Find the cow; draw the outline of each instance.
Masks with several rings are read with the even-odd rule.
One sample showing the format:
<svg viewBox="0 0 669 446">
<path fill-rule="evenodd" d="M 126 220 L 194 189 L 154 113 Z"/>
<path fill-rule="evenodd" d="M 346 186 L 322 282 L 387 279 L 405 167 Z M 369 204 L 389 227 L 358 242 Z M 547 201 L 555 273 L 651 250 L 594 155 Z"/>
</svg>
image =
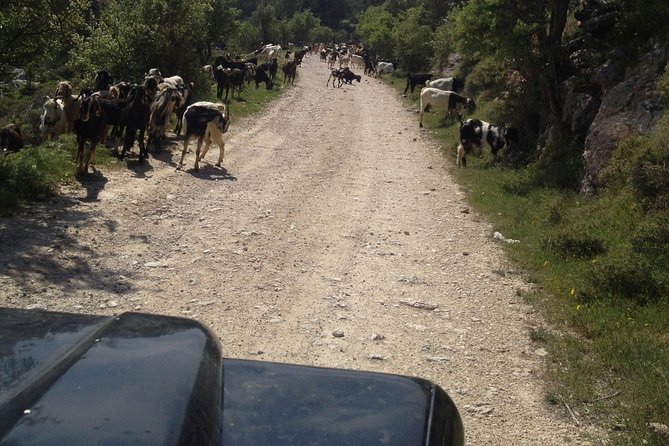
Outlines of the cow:
<svg viewBox="0 0 669 446">
<path fill-rule="evenodd" d="M 67 124 L 65 133 L 73 132 L 74 122 L 78 116 L 80 104 L 77 97 L 73 96 L 73 89 L 70 83 L 66 81 L 62 81 L 58 83 L 55 94 L 55 99 L 62 99 L 63 107 L 65 111 Z"/>
<path fill-rule="evenodd" d="M 351 56 L 351 61 L 350 63 L 352 68 L 360 68 L 364 69 L 366 65 L 364 59 L 361 55 L 353 54 Z"/>
<path fill-rule="evenodd" d="M 77 154 L 76 158 L 77 170 L 76 172 L 78 176 L 87 174 L 89 165 L 95 158 L 95 152 L 98 141 L 104 136 L 104 131 L 106 124 L 106 116 L 101 104 L 101 96 L 92 94 L 91 90 L 83 90 L 79 96 L 80 102 L 80 108 L 79 115 L 74 124 L 74 132 L 77 137 Z M 89 147 L 86 154 L 85 147 L 87 142 Z"/>
<path fill-rule="evenodd" d="M 0 129 L 0 152 L 9 151 L 16 152 L 23 148 L 24 142 L 24 138 L 22 132 L 19 127 L 15 124 L 11 123 Z"/>
<path fill-rule="evenodd" d="M 378 62 L 375 67 L 374 70 L 378 78 L 384 74 L 390 74 L 394 72 L 394 67 L 392 63 L 388 62 Z"/>
<path fill-rule="evenodd" d="M 216 166 L 220 167 L 224 156 L 224 152 L 225 144 L 223 138 L 223 134 L 227 132 L 230 122 L 230 118 L 228 109 L 226 105 L 222 103 L 213 103 L 212 102 L 197 102 L 188 107 L 183 117 L 185 124 L 184 132 L 185 134 L 184 144 L 180 160 L 177 169 L 182 169 L 184 158 L 187 152 L 190 139 L 194 136 L 198 137 L 194 166 L 195 171 L 199 171 L 199 161 L 205 156 L 213 141 L 219 146 L 219 156 Z M 200 152 L 204 140 L 205 144 L 204 151 Z"/>
<path fill-rule="evenodd" d="M 41 117 L 40 131 L 43 140 L 52 140 L 67 131 L 67 118 L 62 99 L 52 99 L 47 96 L 46 101 L 43 105 L 43 111 Z"/>
<path fill-rule="evenodd" d="M 232 69 L 228 68 L 225 68 L 221 66 L 217 66 L 214 71 L 214 75 L 216 80 L 217 86 L 217 93 L 216 95 L 219 100 L 223 98 L 223 91 L 225 91 L 225 99 L 227 100 L 228 95 L 231 85 L 231 75 Z"/>
<path fill-rule="evenodd" d="M 175 109 L 176 117 L 176 124 L 174 132 L 178 137 L 181 133 L 183 121 L 183 115 L 188 106 L 194 102 L 194 88 L 195 86 L 193 82 L 191 82 L 177 89 L 179 97 L 178 103 Z"/>
<path fill-rule="evenodd" d="M 473 99 L 461 95 L 452 91 L 445 91 L 434 88 L 426 87 L 421 90 L 420 99 L 420 110 L 419 127 L 423 127 L 423 118 L 424 112 L 429 111 L 431 107 L 435 107 L 441 109 L 443 108 L 445 113 L 444 118 L 444 123 L 450 114 L 460 106 L 465 106 L 471 113 L 476 109 L 476 105 Z"/>
<path fill-rule="evenodd" d="M 150 114 L 148 127 L 149 133 L 149 146 L 152 142 L 156 153 L 160 153 L 162 148 L 162 143 L 165 137 L 166 130 L 170 117 L 178 105 L 180 97 L 176 88 L 168 87 L 160 91 L 155 97 L 150 107 Z"/>
<path fill-rule="evenodd" d="M 113 82 L 113 79 L 109 71 L 105 70 L 98 70 L 94 78 L 95 86 L 95 91 L 108 91 Z"/>
<path fill-rule="evenodd" d="M 123 147 L 120 157 L 123 158 L 128 150 L 132 148 L 136 138 L 139 146 L 139 161 L 141 162 L 149 157 L 144 141 L 144 137 L 150 116 L 150 105 L 153 99 L 153 95 L 148 91 L 145 85 L 133 85 L 129 94 L 127 103 L 123 110 L 123 117 L 126 123 Z"/>
<path fill-rule="evenodd" d="M 441 90 L 448 91 L 454 91 L 458 94 L 464 87 L 464 82 L 460 79 L 452 77 L 447 78 L 442 78 L 434 80 L 429 80 L 425 82 L 425 87 L 437 88 Z"/>
<path fill-rule="evenodd" d="M 407 92 L 410 88 L 410 92 L 409 96 L 413 95 L 416 86 L 421 85 L 422 88 L 426 83 L 430 81 L 433 75 L 429 73 L 407 73 L 407 81 L 405 89 L 403 93 L 405 96 Z"/>
<path fill-rule="evenodd" d="M 297 61 L 293 60 L 288 62 L 284 65 L 282 69 L 284 73 L 284 84 L 289 81 L 293 83 L 296 75 L 297 65 L 298 65 Z"/>
<path fill-rule="evenodd" d="M 273 59 L 269 59 L 267 63 L 268 65 L 268 69 L 269 77 L 272 82 L 275 82 L 276 75 L 278 70 L 278 59 L 274 58 Z"/>
<path fill-rule="evenodd" d="M 257 67 L 256 71 L 255 78 L 256 89 L 258 89 L 261 82 L 265 82 L 267 90 L 272 90 L 273 86 L 273 82 L 269 77 L 263 66 L 267 67 L 267 64 L 264 64 Z"/>
<path fill-rule="evenodd" d="M 458 146 L 457 161 L 458 166 L 466 167 L 466 153 L 474 143 L 479 148 L 484 140 L 491 149 L 493 161 L 495 161 L 498 152 L 512 143 L 517 143 L 519 139 L 518 131 L 513 127 L 508 128 L 497 126 L 481 120 L 475 119 L 469 119 L 460 123 L 460 142 Z"/>
</svg>

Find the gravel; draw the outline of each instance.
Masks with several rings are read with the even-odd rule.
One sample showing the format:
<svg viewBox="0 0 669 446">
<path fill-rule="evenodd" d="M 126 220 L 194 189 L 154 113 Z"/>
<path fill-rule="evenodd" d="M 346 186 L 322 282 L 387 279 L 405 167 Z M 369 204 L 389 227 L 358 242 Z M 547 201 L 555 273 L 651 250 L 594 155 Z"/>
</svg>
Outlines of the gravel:
<svg viewBox="0 0 669 446">
<path fill-rule="evenodd" d="M 526 445 L 603 444 L 603 435 L 587 425 L 576 426 L 563 407 L 547 405 L 542 372 L 550 356 L 529 340 L 528 328 L 541 323 L 517 292 L 528 287 L 518 270 L 506 260 L 493 228 L 466 205 L 465 194 L 448 173 L 455 160 L 443 158 L 428 132 L 419 130 L 416 116 L 393 90 L 378 80 L 364 76 L 361 84 L 326 89 L 327 68 L 313 55 L 299 69 L 295 86 L 267 110 L 241 122 L 232 117 L 222 170 L 213 165 L 219 154 L 213 148 L 197 172 L 174 170 L 180 143 L 142 167 L 132 164 L 125 170 L 97 172 L 77 187 L 65 188 L 57 199 L 33 205 L 20 216 L 0 222 L 0 305 L 108 315 L 137 311 L 191 317 L 206 323 L 219 337 L 225 356 L 393 373 L 426 378 L 439 384 L 451 395 L 463 416 L 468 445 Z M 192 166 L 194 153 L 186 155 L 186 167 Z"/>
</svg>

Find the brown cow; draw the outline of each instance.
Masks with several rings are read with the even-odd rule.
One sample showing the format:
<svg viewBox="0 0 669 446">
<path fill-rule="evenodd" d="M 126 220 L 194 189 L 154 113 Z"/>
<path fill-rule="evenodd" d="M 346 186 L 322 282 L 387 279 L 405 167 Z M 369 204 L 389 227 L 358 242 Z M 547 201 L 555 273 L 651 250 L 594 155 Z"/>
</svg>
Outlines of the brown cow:
<svg viewBox="0 0 669 446">
<path fill-rule="evenodd" d="M 19 150 L 23 147 L 24 143 L 24 139 L 22 133 L 20 129 L 16 124 L 10 123 L 0 130 L 0 152 L 6 150 L 15 152 Z"/>
</svg>

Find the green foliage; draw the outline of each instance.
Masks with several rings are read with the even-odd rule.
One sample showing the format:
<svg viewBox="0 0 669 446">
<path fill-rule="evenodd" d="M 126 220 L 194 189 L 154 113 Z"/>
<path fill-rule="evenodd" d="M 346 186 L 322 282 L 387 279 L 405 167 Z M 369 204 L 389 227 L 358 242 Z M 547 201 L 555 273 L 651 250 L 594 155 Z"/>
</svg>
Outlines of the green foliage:
<svg viewBox="0 0 669 446">
<path fill-rule="evenodd" d="M 663 76 L 658 83 L 658 87 L 662 98 L 665 105 L 669 103 L 669 62 L 665 68 L 665 72 Z"/>
<path fill-rule="evenodd" d="M 0 155 L 0 203 L 1 215 L 6 216 L 16 211 L 22 203 L 49 196 L 53 194 L 60 183 L 64 170 L 74 172 L 71 152 L 63 144 L 54 143 L 39 147 L 29 147 L 19 152 Z"/>
<path fill-rule="evenodd" d="M 358 25 L 356 29 L 356 37 L 365 42 L 366 48 L 373 54 L 375 54 L 382 58 L 390 58 L 394 56 L 393 37 L 393 30 L 396 24 L 396 19 L 385 6 L 371 6 L 358 16 Z"/>
<path fill-rule="evenodd" d="M 422 71 L 429 69 L 428 65 L 432 54 L 432 49 L 430 42 L 432 35 L 432 29 L 428 26 L 424 24 L 426 20 L 426 12 L 421 8 L 410 8 L 397 16 L 397 21 L 392 31 L 395 50 L 395 55 L 400 61 L 400 65 L 407 70 L 411 72 Z"/>
<path fill-rule="evenodd" d="M 450 55 L 454 52 L 452 43 L 449 32 L 450 22 L 444 22 L 437 27 L 434 32 L 430 43 L 432 47 L 432 60 L 431 58 L 432 65 L 438 67 L 440 71 L 443 69 Z"/>
<path fill-rule="evenodd" d="M 69 45 L 71 37 L 76 30 L 81 28 L 86 17 L 85 13 L 88 8 L 88 3 L 83 0 L 71 0 L 67 2 L 54 2 L 46 0 L 4 0 L 0 5 L 0 53 L 3 57 L 0 66 L 0 79 L 6 78 L 8 71 L 11 67 L 21 67 L 29 69 L 39 63 L 46 56 L 52 54 Z"/>
<path fill-rule="evenodd" d="M 167 3 L 157 0 L 119 0 L 109 3 L 101 13 L 101 20 L 90 36 L 79 36 L 69 64 L 75 73 L 86 73 L 85 81 L 91 82 L 93 74 L 99 69 L 109 69 L 116 78 L 139 81 L 148 69 L 155 67 L 167 75 L 179 74 L 188 79 L 194 78 L 208 55 L 211 42 L 223 39 L 230 32 L 235 20 L 235 11 L 226 7 L 225 0 L 172 0 Z M 229 23 L 220 27 L 219 23 Z"/>
</svg>

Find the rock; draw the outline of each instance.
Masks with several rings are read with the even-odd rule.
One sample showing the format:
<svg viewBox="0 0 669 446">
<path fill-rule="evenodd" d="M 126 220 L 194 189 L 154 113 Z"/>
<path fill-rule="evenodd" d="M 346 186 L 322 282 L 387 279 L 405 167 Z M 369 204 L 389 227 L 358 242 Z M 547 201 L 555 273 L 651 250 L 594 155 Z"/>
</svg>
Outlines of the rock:
<svg viewBox="0 0 669 446">
<path fill-rule="evenodd" d="M 372 340 L 376 341 L 380 341 L 385 340 L 385 336 L 381 334 L 374 333 L 372 336 Z"/>
<path fill-rule="evenodd" d="M 332 336 L 337 338 L 341 338 L 344 337 L 344 331 L 340 329 L 339 329 L 332 331 Z"/>
<path fill-rule="evenodd" d="M 584 156 L 586 173 L 582 183 L 581 192 L 586 193 L 597 190 L 600 185 L 600 176 L 610 159 L 613 151 L 621 140 L 632 135 L 644 134 L 653 129 L 660 115 L 659 94 L 657 87 L 657 82 L 664 72 L 668 57 L 667 49 L 656 46 L 644 56 L 638 65 L 627 72 L 624 80 L 610 89 L 603 98 L 597 114 L 590 127 L 588 135 L 585 140 L 585 147 Z"/>
<path fill-rule="evenodd" d="M 157 261 L 152 261 L 144 264 L 145 267 L 152 268 L 158 268 L 164 266 L 161 262 Z"/>
<path fill-rule="evenodd" d="M 548 353 L 545 349 L 541 348 L 540 348 L 534 351 L 535 356 L 536 355 L 542 357 L 544 357 L 548 355 Z"/>
<path fill-rule="evenodd" d="M 427 303 L 419 301 L 401 300 L 400 299 L 400 303 L 404 305 L 419 309 L 430 310 L 434 310 L 439 307 L 437 306 L 439 305 Z"/>
<path fill-rule="evenodd" d="M 384 356 L 376 354 L 373 354 L 368 357 L 372 360 L 382 360 L 380 361 L 387 359 Z"/>
</svg>

